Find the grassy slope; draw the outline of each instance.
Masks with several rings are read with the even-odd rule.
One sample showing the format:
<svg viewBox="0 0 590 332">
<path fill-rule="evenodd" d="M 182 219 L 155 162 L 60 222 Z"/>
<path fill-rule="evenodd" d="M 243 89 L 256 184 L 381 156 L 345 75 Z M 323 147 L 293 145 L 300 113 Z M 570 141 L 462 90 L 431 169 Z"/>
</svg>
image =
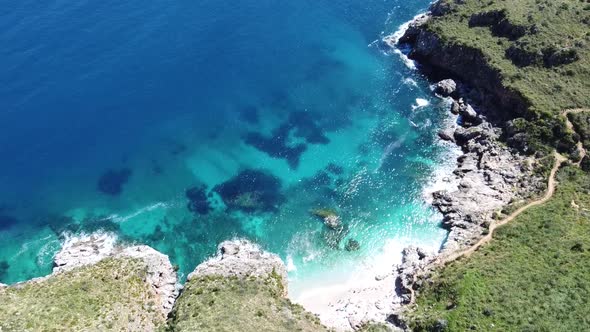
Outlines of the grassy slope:
<svg viewBox="0 0 590 332">
<path fill-rule="evenodd" d="M 561 170 L 558 177 L 560 185 L 554 197 L 544 205 L 530 209 L 511 223 L 499 229 L 491 243 L 468 258 L 453 263 L 434 273 L 433 282 L 422 289 L 417 300 L 417 308 L 409 315 L 413 328 L 418 331 L 431 329 L 439 318 L 448 321 L 448 331 L 464 331 L 474 328 L 480 331 L 590 331 L 590 209 L 590 176 L 573 166 Z M 580 207 L 573 207 L 572 201 Z"/>
<path fill-rule="evenodd" d="M 560 184 L 554 197 L 546 204 L 529 210 L 508 225 L 498 229 L 493 241 L 468 258 L 464 258 L 434 272 L 430 283 L 420 290 L 415 309 L 408 314 L 413 330 L 436 330 L 437 322 L 446 321 L 448 331 L 463 331 L 472 329 L 484 331 L 590 331 L 590 194 L 590 176 L 577 169 L 569 167 L 559 173 Z M 438 34 L 444 42 L 480 49 L 490 65 L 501 73 L 504 85 L 521 93 L 529 101 L 532 113 L 559 120 L 559 112 L 565 108 L 590 107 L 590 2 L 583 0 L 485 0 L 465 0 L 459 5 L 453 0 L 442 0 L 452 4 L 453 12 L 430 21 L 428 28 Z M 572 63 L 549 67 L 541 63 L 520 67 L 507 57 L 507 51 L 513 45 L 529 51 L 541 51 L 548 48 L 575 48 L 580 59 Z M 504 9 L 510 24 L 538 28 L 538 33 L 529 33 L 515 41 L 494 34 L 489 27 L 469 27 L 469 21 L 473 14 Z M 550 143 L 559 146 L 553 139 L 566 141 L 563 132 L 555 132 L 554 121 L 536 120 L 534 125 L 521 121 L 536 138 L 553 136 L 552 139 L 537 139 L 538 144 Z M 589 144 L 590 131 L 586 113 L 570 117 L 585 144 Z M 580 207 L 574 209 L 572 201 Z"/>
<path fill-rule="evenodd" d="M 169 331 L 238 331 L 250 332 L 273 331 L 326 331 L 316 317 L 304 311 L 301 306 L 293 304 L 287 299 L 282 297 L 283 290 L 277 276 L 266 279 L 252 278 L 245 280 L 212 276 L 208 276 L 194 279 L 188 282 L 182 294 L 175 305 L 169 324 Z"/>
<path fill-rule="evenodd" d="M 454 4 L 455 0 L 443 0 L 452 4 L 454 10 L 445 16 L 431 20 L 428 27 L 442 37 L 444 41 L 481 49 L 492 66 L 500 71 L 505 85 L 521 92 L 524 97 L 529 100 L 533 110 L 545 112 L 558 112 L 564 109 L 589 106 L 590 76 L 590 2 L 582 0 L 463 0 L 464 4 Z M 531 51 L 540 51 L 549 47 L 558 49 L 567 48 L 575 49 L 580 59 L 572 63 L 548 68 L 542 65 L 519 67 L 506 57 L 507 48 L 514 45 L 519 45 L 524 49 Z M 506 9 L 508 22 L 529 28 L 535 25 L 538 33 L 528 33 L 517 40 L 513 40 L 493 34 L 489 27 L 469 27 L 469 19 L 473 14 Z"/>
<path fill-rule="evenodd" d="M 165 323 L 149 285 L 143 282 L 146 266 L 142 261 L 133 259 L 106 259 L 96 264 L 57 275 L 39 282 L 31 282 L 19 287 L 0 288 L 0 331 L 115 331 L 150 331 Z"/>
</svg>

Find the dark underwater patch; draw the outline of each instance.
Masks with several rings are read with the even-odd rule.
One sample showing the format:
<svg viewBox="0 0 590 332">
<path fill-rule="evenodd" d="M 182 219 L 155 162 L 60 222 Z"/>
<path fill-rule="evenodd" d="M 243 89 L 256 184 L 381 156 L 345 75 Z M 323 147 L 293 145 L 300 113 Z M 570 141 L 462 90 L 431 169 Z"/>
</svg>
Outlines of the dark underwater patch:
<svg viewBox="0 0 590 332">
<path fill-rule="evenodd" d="M 248 133 L 244 138 L 245 143 L 252 146 L 274 158 L 278 158 L 285 159 L 291 168 L 295 169 L 298 167 L 301 155 L 307 148 L 306 144 L 300 143 L 291 146 L 289 140 L 291 135 L 297 138 L 302 138 L 307 144 L 327 144 L 330 142 L 325 133 L 313 118 L 312 114 L 305 112 L 292 112 L 285 123 L 275 129 L 272 133 L 270 137 L 254 132 Z"/>
<path fill-rule="evenodd" d="M 240 119 L 247 123 L 252 124 L 257 124 L 259 121 L 259 113 L 257 108 L 253 106 L 249 106 L 242 108 L 240 111 Z"/>
<path fill-rule="evenodd" d="M 307 148 L 305 144 L 301 143 L 294 146 L 288 146 L 288 141 L 290 129 L 288 126 L 284 125 L 274 130 L 271 137 L 267 137 L 255 132 L 249 133 L 244 137 L 244 142 L 249 145 L 265 153 L 274 158 L 285 159 L 290 167 L 290 168 L 295 169 L 298 167 L 301 155 Z"/>
<path fill-rule="evenodd" d="M 205 215 L 209 213 L 212 209 L 212 208 L 208 200 L 207 189 L 204 184 L 200 184 L 186 190 L 185 195 L 189 201 L 187 205 L 188 210 L 194 213 Z"/>
<path fill-rule="evenodd" d="M 124 184 L 128 182 L 130 175 L 131 177 L 132 171 L 128 168 L 124 168 L 119 170 L 108 170 L 102 174 L 98 181 L 97 185 L 97 189 L 102 193 L 110 195 L 115 196 L 119 195 L 122 191 Z"/>
<path fill-rule="evenodd" d="M 313 118 L 312 114 L 308 112 L 300 112 L 294 112 L 290 114 L 288 122 L 290 126 L 290 128 L 295 130 L 294 133 L 295 137 L 303 138 L 310 144 L 328 144 L 330 141 L 325 135 L 324 131 L 322 129 L 316 122 Z"/>
<path fill-rule="evenodd" d="M 239 210 L 247 212 L 265 212 L 274 211 L 283 203 L 285 199 L 281 192 L 282 185 L 279 179 L 266 171 L 250 169 L 247 169 L 225 182 L 216 186 L 213 190 L 218 193 L 228 208 L 232 210 Z"/>
<path fill-rule="evenodd" d="M 0 215 L 0 231 L 9 229 L 18 223 L 18 220 L 15 218 L 11 216 L 5 215 Z"/>
</svg>

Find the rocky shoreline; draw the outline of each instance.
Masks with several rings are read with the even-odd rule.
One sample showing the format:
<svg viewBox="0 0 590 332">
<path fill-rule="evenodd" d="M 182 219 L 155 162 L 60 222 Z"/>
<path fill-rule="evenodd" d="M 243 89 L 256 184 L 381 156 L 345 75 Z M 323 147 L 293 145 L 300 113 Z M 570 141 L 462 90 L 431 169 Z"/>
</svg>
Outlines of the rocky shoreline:
<svg viewBox="0 0 590 332">
<path fill-rule="evenodd" d="M 546 188 L 545 178 L 535 172 L 535 159 L 524 155 L 502 143 L 501 138 L 509 123 L 504 122 L 507 107 L 520 113 L 525 107 L 521 100 L 511 92 L 502 88 L 494 73 L 489 71 L 482 58 L 467 50 L 443 46 L 437 36 L 422 27 L 431 17 L 445 14 L 444 2 L 436 2 L 431 7 L 429 13 L 418 16 L 408 24 L 405 33 L 392 38 L 385 38 L 383 42 L 395 48 L 401 44 L 410 45 L 411 51 L 409 57 L 427 68 L 427 75 L 435 77 L 445 76 L 450 77 L 434 84 L 433 89 L 437 96 L 450 100 L 449 111 L 455 120 L 453 125 L 440 131 L 438 135 L 440 139 L 454 143 L 461 148 L 462 153 L 457 159 L 457 166 L 447 180 L 457 184 L 456 188 L 432 192 L 432 204 L 443 216 L 442 226 L 449 231 L 447 238 L 437 255 L 430 255 L 419 248 L 412 247 L 404 249 L 402 263 L 396 267 L 396 294 L 401 300 L 389 318 L 390 322 L 404 330 L 403 314 L 404 306 L 412 301 L 412 294 L 424 280 L 416 280 L 417 276 L 431 269 L 442 259 L 471 246 L 488 233 L 490 223 L 503 216 L 503 209 L 511 204 L 526 200 L 542 192 Z M 465 77 L 459 74 L 465 67 L 472 67 L 462 73 L 475 73 L 476 78 L 469 80 L 464 84 L 458 80 Z M 486 77 L 490 79 L 486 82 L 479 82 Z"/>
</svg>

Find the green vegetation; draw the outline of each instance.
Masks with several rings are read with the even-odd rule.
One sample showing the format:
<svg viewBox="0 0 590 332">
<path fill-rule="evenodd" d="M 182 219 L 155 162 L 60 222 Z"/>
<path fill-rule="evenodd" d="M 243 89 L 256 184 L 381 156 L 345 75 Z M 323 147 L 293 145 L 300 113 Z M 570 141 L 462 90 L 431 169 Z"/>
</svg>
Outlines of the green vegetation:
<svg viewBox="0 0 590 332">
<path fill-rule="evenodd" d="M 590 149 L 590 113 L 586 112 L 580 113 L 571 113 L 567 115 L 573 125 L 576 132 L 580 136 L 580 140 L 586 150 Z"/>
<path fill-rule="evenodd" d="M 558 172 L 559 187 L 553 198 L 546 204 L 529 209 L 512 222 L 498 229 L 493 241 L 469 257 L 454 262 L 435 272 L 431 283 L 426 283 L 420 291 L 415 309 L 408 313 L 411 327 L 417 331 L 443 330 L 448 331 L 590 331 L 590 236 L 590 176 L 576 167 L 568 166 Z"/>
<path fill-rule="evenodd" d="M 131 259 L 112 259 L 108 258 L 94 265 L 80 268 L 44 279 L 6 288 L 0 290 L 0 331 L 147 331 L 154 330 L 165 323 L 165 318 L 159 311 L 156 299 L 149 285 L 143 281 L 146 273 L 146 265 L 141 260 Z"/>
<path fill-rule="evenodd" d="M 429 22 L 428 28 L 448 43 L 464 45 L 482 51 L 490 66 L 500 71 L 505 86 L 520 92 L 536 111 L 556 113 L 564 109 L 588 106 L 590 86 L 590 4 L 583 0 L 519 0 L 515 1 L 499 0 L 466 0 L 460 1 L 444 0 L 450 7 L 452 11 L 442 17 L 437 17 Z"/>
<path fill-rule="evenodd" d="M 460 46 L 465 55 L 468 49 L 478 54 L 493 71 L 497 73 L 502 85 L 521 99 L 528 108 L 516 115 L 515 110 L 508 110 L 512 117 L 523 116 L 514 125 L 512 134 L 521 133 L 527 138 L 518 140 L 527 144 L 510 144 L 530 153 L 540 152 L 545 153 L 550 152 L 548 146 L 557 147 L 561 152 L 574 153 L 576 137 L 566 129 L 563 118 L 558 115 L 564 109 L 588 107 L 590 103 L 590 4 L 584 0 L 519 0 L 515 1 L 501 0 L 442 0 L 438 6 L 446 14 L 432 18 L 425 27 L 436 34 L 445 46 Z"/>
<path fill-rule="evenodd" d="M 177 301 L 169 322 L 168 331 L 240 331 L 249 332 L 272 331 L 327 331 L 316 317 L 307 312 L 300 306 L 292 303 L 287 299 L 283 297 L 284 290 L 280 278 L 276 273 L 265 279 L 253 277 L 242 279 L 235 277 L 207 276 L 195 278 L 187 282 L 184 291 Z"/>
</svg>

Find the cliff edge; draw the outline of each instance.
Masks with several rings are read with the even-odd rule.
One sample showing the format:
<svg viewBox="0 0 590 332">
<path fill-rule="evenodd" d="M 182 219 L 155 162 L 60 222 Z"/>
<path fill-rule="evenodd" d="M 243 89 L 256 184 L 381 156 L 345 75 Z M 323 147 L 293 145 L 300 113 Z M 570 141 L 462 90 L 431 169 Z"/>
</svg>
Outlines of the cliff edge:
<svg viewBox="0 0 590 332">
<path fill-rule="evenodd" d="M 287 293 L 286 267 L 278 256 L 266 252 L 256 245 L 246 240 L 225 241 L 218 246 L 218 255 L 201 264 L 189 276 L 183 292 L 177 301 L 169 322 L 169 329 L 176 331 L 255 331 L 327 331 L 318 318 L 307 312 L 299 305 L 294 304 L 285 297 Z"/>
</svg>

